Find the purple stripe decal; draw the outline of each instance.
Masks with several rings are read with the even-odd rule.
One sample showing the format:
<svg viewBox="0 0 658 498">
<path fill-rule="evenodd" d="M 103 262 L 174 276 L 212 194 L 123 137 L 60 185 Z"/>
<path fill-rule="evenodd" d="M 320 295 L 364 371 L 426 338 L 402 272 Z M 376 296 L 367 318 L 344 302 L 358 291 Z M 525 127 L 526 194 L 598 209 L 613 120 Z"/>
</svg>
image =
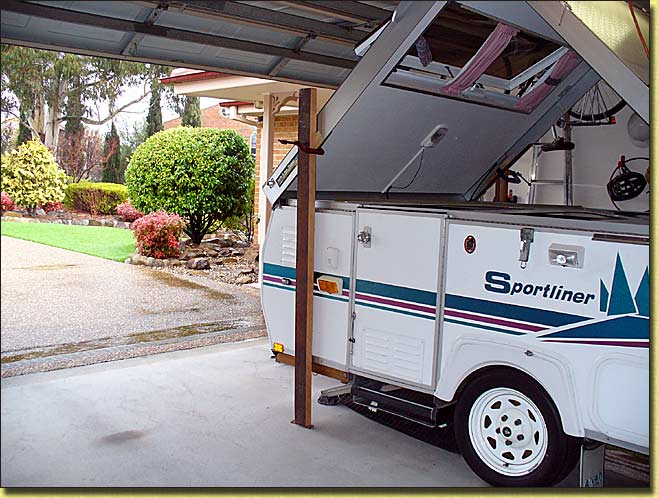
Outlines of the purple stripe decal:
<svg viewBox="0 0 658 498">
<path fill-rule="evenodd" d="M 535 332 L 547 329 L 545 327 L 532 325 L 496 318 L 474 315 L 469 313 L 445 309 L 444 313 L 445 315 L 468 319 L 493 324 L 500 325 Z"/>
<path fill-rule="evenodd" d="M 581 340 L 571 340 L 573 341 L 554 339 L 547 339 L 541 342 L 555 342 L 569 344 L 601 345 L 607 346 L 628 347 L 634 347 L 649 348 L 649 341 L 629 342 L 623 341 L 605 340 L 601 341 Z"/>
<path fill-rule="evenodd" d="M 423 312 L 432 314 L 436 314 L 436 308 L 403 302 L 386 298 L 383 298 L 366 295 L 359 293 L 354 294 L 356 298 L 365 301 L 369 301 L 392 306 Z"/>
</svg>

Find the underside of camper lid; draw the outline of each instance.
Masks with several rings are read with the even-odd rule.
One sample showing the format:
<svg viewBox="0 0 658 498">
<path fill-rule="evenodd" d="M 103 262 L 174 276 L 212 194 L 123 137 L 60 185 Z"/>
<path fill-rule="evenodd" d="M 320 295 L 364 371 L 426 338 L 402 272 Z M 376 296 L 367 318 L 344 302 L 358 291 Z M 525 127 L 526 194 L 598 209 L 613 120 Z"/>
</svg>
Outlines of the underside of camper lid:
<svg viewBox="0 0 658 498">
<path fill-rule="evenodd" d="M 638 31 L 648 39 L 648 15 L 640 11 L 637 29 L 625 2 L 557 2 L 461 1 L 457 2 L 401 2 L 390 21 L 356 48 L 361 60 L 318 115 L 318 130 L 323 137 L 323 155 L 317 156 L 317 196 L 321 199 L 403 199 L 470 200 L 478 198 L 495 179 L 498 171 L 507 168 L 546 133 L 602 77 L 645 121 L 649 122 L 649 65 Z M 296 154 L 294 150 L 283 160 L 264 189 L 270 200 L 296 196 Z"/>
</svg>

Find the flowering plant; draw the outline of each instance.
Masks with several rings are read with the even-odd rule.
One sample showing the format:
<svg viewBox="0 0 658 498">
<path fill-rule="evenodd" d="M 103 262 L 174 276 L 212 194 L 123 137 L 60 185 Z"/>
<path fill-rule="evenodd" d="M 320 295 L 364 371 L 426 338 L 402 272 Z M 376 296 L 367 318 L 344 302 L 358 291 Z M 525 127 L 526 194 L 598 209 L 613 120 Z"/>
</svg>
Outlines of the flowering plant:
<svg viewBox="0 0 658 498">
<path fill-rule="evenodd" d="M 41 208 L 47 213 L 53 211 L 58 211 L 63 209 L 63 203 L 61 202 L 49 202 L 47 203 L 42 205 Z"/>
<path fill-rule="evenodd" d="M 144 214 L 132 206 L 129 200 L 117 205 L 116 210 L 117 214 L 121 217 L 123 221 L 132 222 L 144 216 Z"/>
<path fill-rule="evenodd" d="M 15 207 L 14 203 L 7 193 L 3 191 L 1 193 L 1 208 L 2 212 L 9 210 L 13 210 Z"/>
<path fill-rule="evenodd" d="M 162 259 L 179 256 L 179 239 L 184 229 L 185 225 L 181 217 L 175 214 L 170 214 L 163 211 L 158 211 L 144 216 L 138 219 L 131 224 L 137 244 L 137 248 L 140 254 L 149 257 L 153 257 L 158 259 Z"/>
</svg>

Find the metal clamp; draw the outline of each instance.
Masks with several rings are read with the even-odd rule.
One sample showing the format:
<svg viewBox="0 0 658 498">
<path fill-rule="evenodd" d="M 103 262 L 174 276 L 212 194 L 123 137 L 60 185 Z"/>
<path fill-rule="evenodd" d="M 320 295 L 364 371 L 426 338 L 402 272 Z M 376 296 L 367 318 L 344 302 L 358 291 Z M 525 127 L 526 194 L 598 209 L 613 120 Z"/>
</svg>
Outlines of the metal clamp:
<svg viewBox="0 0 658 498">
<path fill-rule="evenodd" d="M 302 143 L 299 141 L 295 141 L 280 139 L 279 143 L 286 145 L 294 145 L 298 147 L 298 149 L 308 154 L 324 155 L 324 151 L 321 147 L 317 148 L 312 148 L 308 146 L 310 145 L 306 143 Z"/>
<path fill-rule="evenodd" d="M 530 228 L 522 228 L 520 232 L 520 236 L 521 244 L 519 257 L 520 265 L 521 269 L 525 269 L 527 265 L 529 259 L 530 249 L 531 244 L 534 240 L 534 229 Z"/>
</svg>

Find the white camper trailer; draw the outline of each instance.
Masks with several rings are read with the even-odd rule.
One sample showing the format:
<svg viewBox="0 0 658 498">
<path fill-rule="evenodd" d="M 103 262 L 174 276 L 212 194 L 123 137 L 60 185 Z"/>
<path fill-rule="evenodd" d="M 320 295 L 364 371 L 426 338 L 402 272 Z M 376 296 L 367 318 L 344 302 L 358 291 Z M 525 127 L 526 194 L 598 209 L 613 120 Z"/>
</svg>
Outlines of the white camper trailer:
<svg viewBox="0 0 658 498">
<path fill-rule="evenodd" d="M 454 407 L 454 428 L 463 457 L 478 475 L 492 484 L 532 486 L 556 484 L 575 466 L 584 439 L 649 453 L 649 214 L 606 211 L 569 206 L 506 205 L 477 202 L 497 169 L 505 170 L 604 76 L 592 68 L 615 62 L 615 72 L 625 72 L 625 82 L 606 80 L 648 123 L 648 75 L 599 47 L 592 53 L 582 49 L 582 37 L 596 35 L 582 28 L 577 9 L 562 11 L 560 26 L 551 21 L 551 5 L 515 2 L 417 2 L 400 5 L 393 19 L 360 49 L 364 57 L 321 112 L 318 122 L 325 154 L 318 157 L 315 244 L 315 278 L 312 353 L 314 362 L 352 379 L 345 389 L 356 402 L 432 427 L 439 423 L 443 409 Z M 295 192 L 296 150 L 292 149 L 263 188 L 274 207 L 263 248 L 263 309 L 273 352 L 294 356 L 296 203 Z M 429 38 L 429 47 L 438 47 L 446 15 L 471 22 L 512 25 L 515 39 L 543 47 L 540 56 L 527 58 L 512 74 L 491 76 L 484 71 L 466 87 L 446 93 L 441 90 L 462 74 L 476 59 L 443 75 L 447 65 L 436 59 L 425 65 L 414 45 L 420 36 Z M 565 56 L 572 58 L 567 71 L 555 72 Z"/>
</svg>

